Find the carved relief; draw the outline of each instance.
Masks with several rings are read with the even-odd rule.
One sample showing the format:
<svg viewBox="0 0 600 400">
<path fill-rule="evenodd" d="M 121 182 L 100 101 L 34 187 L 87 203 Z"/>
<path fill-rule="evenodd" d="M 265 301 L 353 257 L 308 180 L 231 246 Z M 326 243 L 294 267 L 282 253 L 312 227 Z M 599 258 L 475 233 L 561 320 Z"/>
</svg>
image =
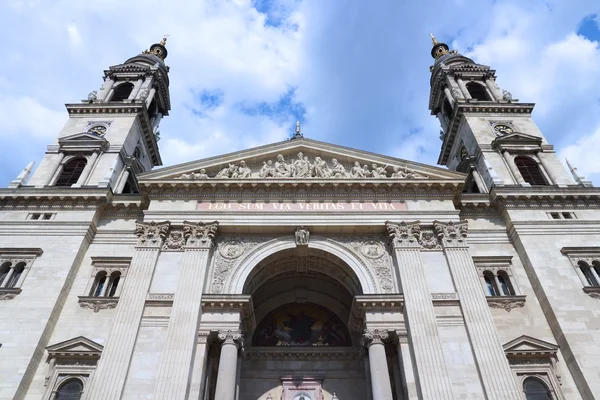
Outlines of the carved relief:
<svg viewBox="0 0 600 400">
<path fill-rule="evenodd" d="M 164 251 L 182 251 L 186 241 L 182 230 L 171 230 L 168 236 L 163 244 L 162 249 Z"/>
<path fill-rule="evenodd" d="M 217 243 L 217 251 L 215 254 L 212 280 L 211 287 L 211 293 L 219 294 L 223 292 L 224 287 L 224 283 L 229 275 L 234 265 L 243 254 L 260 243 L 260 241 L 254 240 L 250 240 L 247 238 L 226 238 Z"/>
<path fill-rule="evenodd" d="M 419 222 L 417 221 L 409 223 L 403 221 L 397 224 L 387 221 L 386 224 L 386 229 L 393 247 L 416 247 L 420 246 L 419 243 L 420 234 L 421 232 Z"/>
<path fill-rule="evenodd" d="M 374 344 L 383 344 L 389 337 L 389 333 L 386 331 L 377 329 L 371 330 L 365 329 L 363 336 L 363 346 L 369 347 Z"/>
<path fill-rule="evenodd" d="M 118 298 L 98 298 L 80 297 L 79 303 L 80 307 L 90 309 L 96 313 L 102 310 L 109 309 L 115 309 L 118 303 Z"/>
<path fill-rule="evenodd" d="M 296 228 L 295 232 L 295 236 L 296 246 L 307 246 L 308 244 L 310 233 L 307 227 L 303 226 L 301 226 Z"/>
<path fill-rule="evenodd" d="M 241 243 L 237 241 L 232 241 L 223 243 L 218 246 L 218 251 L 220 255 L 224 258 L 229 259 L 235 259 L 239 257 L 243 254 L 244 249 Z"/>
<path fill-rule="evenodd" d="M 423 249 L 434 250 L 441 249 L 441 246 L 437 238 L 432 230 L 423 230 L 420 235 L 419 242 Z"/>
<path fill-rule="evenodd" d="M 499 309 L 503 309 L 509 312 L 513 309 L 518 308 L 524 307 L 525 303 L 524 298 L 502 298 L 488 297 L 487 300 L 490 307 Z"/>
<path fill-rule="evenodd" d="M 330 164 L 319 156 L 314 157 L 314 163 L 300 151 L 293 162 L 287 162 L 282 154 L 278 154 L 274 160 L 263 161 L 259 171 L 253 171 L 243 159 L 238 165 L 231 163 L 221 168 L 212 178 L 216 179 L 274 178 L 293 178 L 297 179 L 304 178 L 366 178 L 383 179 L 387 178 L 402 179 L 429 179 L 427 175 L 420 174 L 406 166 L 402 168 L 398 166 L 393 166 L 393 172 L 389 172 L 390 165 L 381 166 L 375 163 L 371 164 L 371 170 L 367 164 L 361 166 L 360 161 L 354 161 L 351 167 L 345 167 L 337 158 L 332 158 Z M 207 174 L 205 169 L 200 169 L 200 172 L 184 173 L 174 179 L 190 180 L 211 178 Z"/>
<path fill-rule="evenodd" d="M 218 339 L 224 343 L 222 344 L 234 344 L 238 346 L 240 346 L 242 343 L 243 338 L 241 330 L 223 330 L 218 332 Z"/>
<path fill-rule="evenodd" d="M 202 223 L 204 222 L 195 223 L 184 221 L 183 232 L 186 242 L 186 247 L 209 247 L 213 245 L 215 236 L 216 236 L 218 228 L 218 222 Z"/>
<path fill-rule="evenodd" d="M 160 247 L 162 244 L 168 233 L 170 225 L 170 221 L 158 223 L 154 222 L 147 223 L 141 222 L 136 222 L 136 228 L 134 232 L 137 237 L 138 235 L 138 246 L 147 247 Z"/>
<path fill-rule="evenodd" d="M 14 299 L 19 292 L 15 291 L 12 291 L 0 290 L 0 301 L 5 300 L 9 300 Z"/>
<path fill-rule="evenodd" d="M 437 237 L 444 246 L 449 247 L 466 246 L 466 239 L 468 231 L 468 224 L 466 221 L 458 223 L 451 222 L 445 223 L 434 221 L 434 229 Z"/>
<path fill-rule="evenodd" d="M 373 240 L 369 240 L 371 241 L 364 242 L 360 249 L 361 253 L 366 257 L 372 259 L 378 259 L 382 257 L 386 252 L 385 248 L 382 243 Z"/>
</svg>

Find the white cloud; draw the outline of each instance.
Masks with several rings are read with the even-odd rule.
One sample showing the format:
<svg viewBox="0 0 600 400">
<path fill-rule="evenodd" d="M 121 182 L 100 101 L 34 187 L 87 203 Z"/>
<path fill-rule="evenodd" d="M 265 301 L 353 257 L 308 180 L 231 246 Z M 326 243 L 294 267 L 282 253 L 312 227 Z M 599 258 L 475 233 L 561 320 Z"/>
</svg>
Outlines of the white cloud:
<svg viewBox="0 0 600 400">
<path fill-rule="evenodd" d="M 32 138 L 53 141 L 59 131 L 66 122 L 67 113 L 63 111 L 59 111 L 51 109 L 41 104 L 37 99 L 26 96 L 6 97 L 0 96 L 0 138 L 5 138 L 8 136 L 18 136 L 23 139 Z"/>
<path fill-rule="evenodd" d="M 579 138 L 576 143 L 564 147 L 560 153 L 562 159 L 568 159 L 571 164 L 578 168 L 579 172 L 586 176 L 587 179 L 600 179 L 600 159 L 598 156 L 598 149 L 600 149 L 600 126 L 595 131 L 588 135 Z"/>
<path fill-rule="evenodd" d="M 75 23 L 71 23 L 67 25 L 67 30 L 70 41 L 70 44 L 75 47 L 80 46 L 83 42 L 82 38 L 77 27 Z"/>
</svg>

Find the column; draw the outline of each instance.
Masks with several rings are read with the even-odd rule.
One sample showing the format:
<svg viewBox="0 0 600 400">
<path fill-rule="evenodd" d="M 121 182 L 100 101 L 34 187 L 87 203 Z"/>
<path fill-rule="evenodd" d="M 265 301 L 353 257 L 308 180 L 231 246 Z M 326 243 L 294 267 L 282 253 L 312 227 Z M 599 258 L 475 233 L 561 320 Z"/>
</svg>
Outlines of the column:
<svg viewBox="0 0 600 400">
<path fill-rule="evenodd" d="M 507 150 L 502 150 L 502 154 L 507 164 L 507 165 L 516 181 L 516 183 L 522 186 L 530 186 L 524 180 L 514 161 L 514 159 L 511 155 Z"/>
<path fill-rule="evenodd" d="M 501 101 L 503 100 L 503 96 L 502 94 L 496 85 L 494 80 L 488 77 L 485 78 L 485 83 L 491 93 L 496 101 Z"/>
<path fill-rule="evenodd" d="M 97 100 L 101 101 L 102 102 L 106 101 L 111 90 L 115 82 L 112 78 L 108 77 L 106 77 L 106 78 L 103 85 L 100 90 L 97 96 Z"/>
<path fill-rule="evenodd" d="M 185 222 L 183 230 L 186 243 L 184 250 L 181 275 L 174 299 L 167 332 L 167 336 L 158 372 L 157 384 L 155 388 L 154 399 L 187 399 L 189 388 L 188 383 L 192 374 L 194 358 L 201 312 L 201 300 L 207 271 L 215 236 L 218 228 L 218 222 L 193 224 Z"/>
<path fill-rule="evenodd" d="M 548 153 L 537 152 L 537 158 L 539 159 L 542 166 L 545 171 L 549 177 L 552 181 L 551 184 L 558 184 L 557 178 L 551 165 L 549 165 L 547 159 L 546 161 L 545 157 Z"/>
<path fill-rule="evenodd" d="M 451 222 L 445 223 L 434 222 L 434 228 L 441 241 L 454 283 L 459 296 L 466 327 L 483 388 L 487 399 L 502 400 L 521 400 L 521 391 L 517 386 L 497 333 L 491 313 L 484 293 L 481 287 L 477 271 L 469 252 L 466 240 L 468 227 L 466 222 L 455 223 Z"/>
<path fill-rule="evenodd" d="M 451 382 L 447 371 L 437 325 L 437 321 L 420 256 L 420 245 L 417 238 L 420 232 L 419 221 L 411 223 L 402 222 L 398 224 L 387 222 L 386 226 L 394 251 L 394 257 L 404 296 L 404 311 L 410 337 L 412 342 L 417 375 L 423 400 L 436 400 L 453 399 Z"/>
<path fill-rule="evenodd" d="M 208 346 L 208 338 L 209 332 L 202 331 L 198 335 L 198 337 L 193 365 L 193 371 L 190 381 L 190 390 L 188 398 L 191 399 L 198 399 L 202 400 L 205 386 L 206 385 L 207 377 Z"/>
<path fill-rule="evenodd" d="M 47 172 L 52 172 L 48 174 L 46 178 L 41 185 L 36 185 L 36 187 L 43 187 L 49 185 L 56 174 L 58 169 L 59 168 L 60 168 L 61 163 L 64 158 L 65 154 L 63 152 L 59 152 L 56 157 L 53 161 L 51 165 L 47 168 Z"/>
<path fill-rule="evenodd" d="M 76 184 L 72 185 L 72 187 L 80 187 L 84 185 L 88 178 L 93 168 L 98 157 L 98 151 L 94 151 L 88 159 L 85 167 L 77 181 Z"/>
<path fill-rule="evenodd" d="M 241 331 L 237 330 L 229 330 L 225 331 L 220 331 L 218 335 L 219 340 L 223 341 L 221 349 L 215 393 L 215 399 L 224 400 L 234 400 L 236 392 L 236 378 L 238 354 L 238 349 L 241 343 L 242 337 Z"/>
<path fill-rule="evenodd" d="M 373 330 L 365 330 L 363 337 L 364 343 L 368 350 L 371 383 L 373 398 L 375 400 L 393 400 L 393 398 L 385 348 L 384 341 L 390 337 L 387 331 Z"/>
<path fill-rule="evenodd" d="M 98 367 L 91 382 L 84 395 L 86 400 L 117 400 L 121 398 L 130 363 L 138 333 L 148 292 L 161 246 L 169 231 L 170 221 L 159 223 L 136 223 L 135 234 L 139 237 L 138 244 L 126 277 L 113 321 L 111 330 L 98 363 Z"/>
<path fill-rule="evenodd" d="M 593 265 L 589 265 L 589 270 L 595 279 L 598 284 L 600 284 L 600 277 L 596 271 Z M 588 283 L 587 282 L 587 277 L 586 279 L 584 274 L 584 282 Z"/>
<path fill-rule="evenodd" d="M 149 94 L 146 100 L 146 102 L 145 104 L 147 108 L 149 107 L 152 101 L 156 91 L 156 90 L 154 87 L 150 89 Z"/>
<path fill-rule="evenodd" d="M 140 77 L 136 82 L 134 85 L 134 87 L 128 98 L 130 101 L 134 100 L 138 94 L 142 85 L 144 81 L 144 79 Z"/>
<path fill-rule="evenodd" d="M 452 95 L 448 87 L 446 87 L 444 88 L 444 92 L 445 94 L 447 99 L 452 107 L 454 107 L 455 100 Z"/>
<path fill-rule="evenodd" d="M 121 179 L 118 186 L 115 190 L 116 195 L 117 194 L 121 194 L 126 184 L 129 177 L 130 172 L 129 168 L 126 167 L 123 172 Z"/>
<path fill-rule="evenodd" d="M 0 285 L 0 287 L 6 288 L 11 279 L 12 276 L 14 272 L 15 266 L 14 264 L 10 266 L 9 271 L 4 280 Z"/>
<path fill-rule="evenodd" d="M 473 178 L 481 194 L 487 192 L 487 189 L 481 177 L 481 176 L 475 167 L 474 168 L 473 166 L 472 171 Z"/>
<path fill-rule="evenodd" d="M 457 77 L 457 82 L 460 89 L 466 99 L 472 100 L 472 98 L 463 80 L 459 77 Z"/>
<path fill-rule="evenodd" d="M 406 400 L 419 400 L 417 389 L 417 385 L 415 377 L 414 368 L 410 347 L 408 341 L 408 337 L 405 332 L 401 333 L 397 332 L 398 338 L 397 352 L 400 365 L 400 368 L 408 397 Z"/>
</svg>

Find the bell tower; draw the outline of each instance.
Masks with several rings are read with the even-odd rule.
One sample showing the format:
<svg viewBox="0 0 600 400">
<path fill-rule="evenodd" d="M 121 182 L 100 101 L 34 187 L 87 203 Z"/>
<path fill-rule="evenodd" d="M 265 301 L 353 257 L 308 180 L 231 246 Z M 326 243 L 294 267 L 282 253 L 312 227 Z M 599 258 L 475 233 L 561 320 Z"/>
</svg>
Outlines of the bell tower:
<svg viewBox="0 0 600 400">
<path fill-rule="evenodd" d="M 134 193 L 138 191 L 136 175 L 162 164 L 158 147 L 160 122 L 162 117 L 167 115 L 170 108 L 168 67 L 164 64 L 167 54 L 165 37 L 161 42 L 153 45 L 148 49 L 119 65 L 112 66 L 104 71 L 104 82 L 99 91 L 92 91 L 84 101 L 65 105 L 69 114 L 69 119 L 58 136 L 56 143 L 48 146 L 46 154 L 27 185 L 40 188 L 47 187 L 79 188 L 88 187 L 108 187 L 115 193 Z"/>
<path fill-rule="evenodd" d="M 439 165 L 446 165 L 449 169 L 469 174 L 466 190 L 470 192 L 486 193 L 494 186 L 521 186 L 525 187 L 546 185 L 562 187 L 576 185 L 560 162 L 552 147 L 530 117 L 535 104 L 518 102 L 508 90 L 501 90 L 496 83 L 496 71 L 487 66 L 479 64 L 453 50 L 431 35 L 433 43 L 431 54 L 435 61 L 431 68 L 431 87 L 429 109 L 440 120 L 442 146 L 438 161 Z"/>
</svg>

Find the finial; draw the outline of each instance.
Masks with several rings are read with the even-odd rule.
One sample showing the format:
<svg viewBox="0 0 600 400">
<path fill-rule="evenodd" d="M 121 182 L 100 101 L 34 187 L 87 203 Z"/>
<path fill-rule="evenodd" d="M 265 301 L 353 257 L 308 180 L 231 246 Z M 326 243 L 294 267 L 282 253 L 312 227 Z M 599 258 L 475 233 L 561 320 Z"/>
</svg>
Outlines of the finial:
<svg viewBox="0 0 600 400">
<path fill-rule="evenodd" d="M 571 164 L 568 159 L 564 158 L 570 171 L 575 181 L 582 186 L 591 187 L 594 185 L 589 181 L 587 181 L 585 177 L 578 172 L 578 169 Z"/>
<path fill-rule="evenodd" d="M 298 120 L 296 123 L 296 134 L 300 134 L 300 123 Z"/>
<path fill-rule="evenodd" d="M 439 44 L 439 43 L 435 37 L 431 32 L 430 35 L 430 36 L 432 40 L 433 45 L 435 45 Z"/>
<path fill-rule="evenodd" d="M 169 34 L 165 34 L 163 37 L 163 38 L 160 42 L 161 45 L 164 46 L 166 45 L 167 39 L 170 35 Z"/>
<path fill-rule="evenodd" d="M 301 132 L 300 123 L 298 120 L 296 123 L 296 129 L 294 135 L 293 134 L 292 139 L 299 138 L 303 137 L 303 134 Z"/>
</svg>

